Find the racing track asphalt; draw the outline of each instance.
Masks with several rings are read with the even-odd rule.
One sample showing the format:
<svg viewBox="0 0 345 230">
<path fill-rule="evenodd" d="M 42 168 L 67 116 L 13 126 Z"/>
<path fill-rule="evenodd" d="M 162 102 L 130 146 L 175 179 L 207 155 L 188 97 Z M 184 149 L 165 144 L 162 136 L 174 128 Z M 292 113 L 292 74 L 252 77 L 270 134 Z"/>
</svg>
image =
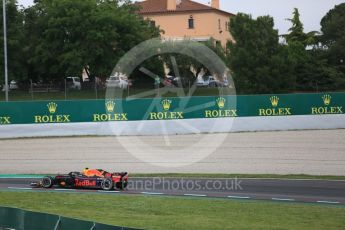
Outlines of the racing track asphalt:
<svg viewBox="0 0 345 230">
<path fill-rule="evenodd" d="M 63 192 L 82 192 L 94 194 L 99 193 L 142 194 L 140 195 L 180 196 L 206 198 L 204 197 L 234 199 L 243 200 L 259 200 L 283 202 L 301 202 L 325 204 L 338 205 L 345 205 L 345 180 L 299 180 L 277 179 L 204 179 L 163 178 L 130 178 L 128 188 L 124 191 L 116 191 L 106 192 L 98 190 L 72 189 L 63 189 L 55 188 L 47 190 L 39 188 L 31 188 L 28 183 L 39 179 L 16 179 L 4 178 L 0 179 L 0 191 L 38 191 L 42 192 L 46 191 Z"/>
</svg>

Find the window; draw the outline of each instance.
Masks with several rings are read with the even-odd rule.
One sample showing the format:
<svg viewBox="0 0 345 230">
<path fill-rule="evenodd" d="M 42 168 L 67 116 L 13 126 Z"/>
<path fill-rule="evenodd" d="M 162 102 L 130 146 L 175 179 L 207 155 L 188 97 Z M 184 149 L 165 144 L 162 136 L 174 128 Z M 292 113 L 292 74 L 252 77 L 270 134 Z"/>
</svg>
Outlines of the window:
<svg viewBox="0 0 345 230">
<path fill-rule="evenodd" d="M 226 21 L 225 24 L 226 31 L 230 31 L 229 30 L 230 23 Z"/>
<path fill-rule="evenodd" d="M 194 21 L 193 16 L 189 16 L 191 17 L 188 19 L 188 28 L 190 29 L 194 29 Z"/>
<path fill-rule="evenodd" d="M 221 29 L 221 21 L 222 20 L 218 19 L 218 25 L 220 31 Z"/>
</svg>

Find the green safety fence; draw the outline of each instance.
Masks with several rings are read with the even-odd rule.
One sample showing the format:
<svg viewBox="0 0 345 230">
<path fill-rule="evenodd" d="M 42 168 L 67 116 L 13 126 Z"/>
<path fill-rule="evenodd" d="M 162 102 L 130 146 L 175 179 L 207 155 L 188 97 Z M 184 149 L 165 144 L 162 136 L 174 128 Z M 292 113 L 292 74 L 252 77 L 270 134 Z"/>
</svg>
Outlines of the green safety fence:
<svg viewBox="0 0 345 230">
<path fill-rule="evenodd" d="M 15 208 L 0 207 L 0 228 L 6 228 L 18 230 L 72 230 L 70 229 L 77 230 L 129 230 L 134 228 L 128 228 L 106 225 L 93 222 L 85 221 L 78 220 L 60 216 L 47 214 L 28 211 L 23 210 Z"/>
<path fill-rule="evenodd" d="M 318 115 L 327 114 L 343 114 L 345 105 L 345 93 L 321 93 L 316 94 L 291 94 L 269 95 L 227 96 L 218 96 L 170 98 L 107 100 L 84 100 L 62 101 L 43 101 L 21 102 L 0 102 L 0 125 L 21 124 L 56 123 L 85 122 L 130 121 L 145 120 L 168 120 L 187 119 L 210 118 L 233 117 L 264 116 Z"/>
</svg>

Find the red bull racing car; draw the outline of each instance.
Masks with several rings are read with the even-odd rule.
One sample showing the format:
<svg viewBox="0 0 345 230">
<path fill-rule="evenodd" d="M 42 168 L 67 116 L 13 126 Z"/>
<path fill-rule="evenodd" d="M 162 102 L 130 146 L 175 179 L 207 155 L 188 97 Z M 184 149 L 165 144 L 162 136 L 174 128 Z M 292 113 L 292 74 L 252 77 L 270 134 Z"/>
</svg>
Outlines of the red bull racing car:
<svg viewBox="0 0 345 230">
<path fill-rule="evenodd" d="M 67 174 L 61 174 L 54 176 L 46 176 L 40 181 L 31 183 L 31 186 L 36 187 L 50 188 L 54 186 L 56 187 L 69 188 L 80 188 L 101 189 L 107 191 L 114 190 L 112 189 L 122 190 L 126 188 L 128 184 L 128 172 L 122 172 L 110 173 L 101 169 L 90 169 L 86 168 L 83 172 L 71 172 Z"/>
</svg>

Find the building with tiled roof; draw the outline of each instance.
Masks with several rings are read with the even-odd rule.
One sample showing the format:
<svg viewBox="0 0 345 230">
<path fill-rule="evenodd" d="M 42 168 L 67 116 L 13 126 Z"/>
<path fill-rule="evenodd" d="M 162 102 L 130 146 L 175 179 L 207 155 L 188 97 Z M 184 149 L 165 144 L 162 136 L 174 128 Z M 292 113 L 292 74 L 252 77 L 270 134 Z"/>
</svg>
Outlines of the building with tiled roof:
<svg viewBox="0 0 345 230">
<path fill-rule="evenodd" d="M 146 0 L 141 2 L 136 2 L 139 8 L 139 13 L 146 18 L 151 20 L 154 24 L 158 26 L 163 30 L 162 35 L 165 38 L 177 40 L 188 39 L 192 39 L 198 41 L 206 41 L 212 38 L 225 46 L 228 41 L 233 39 L 229 31 L 229 27 L 230 17 L 235 16 L 232 14 L 222 10 L 220 8 L 219 0 L 212 0 L 211 5 L 210 6 L 202 4 L 189 0 Z"/>
</svg>

